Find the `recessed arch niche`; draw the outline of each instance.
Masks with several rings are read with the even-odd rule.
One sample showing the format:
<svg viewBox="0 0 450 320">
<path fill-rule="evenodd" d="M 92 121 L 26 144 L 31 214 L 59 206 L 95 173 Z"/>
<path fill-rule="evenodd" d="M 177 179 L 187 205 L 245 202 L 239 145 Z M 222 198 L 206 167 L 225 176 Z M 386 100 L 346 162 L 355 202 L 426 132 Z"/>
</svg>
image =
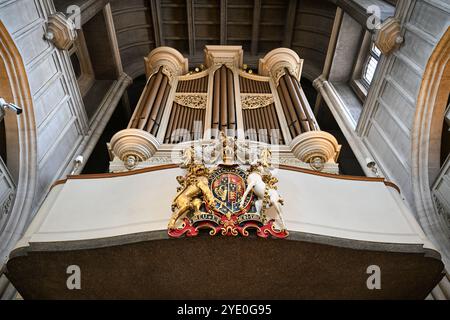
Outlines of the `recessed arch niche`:
<svg viewBox="0 0 450 320">
<path fill-rule="evenodd" d="M 446 271 L 450 270 L 450 245 L 449 241 L 450 231 L 442 216 L 438 214 L 433 202 L 431 191 L 431 186 L 437 177 L 441 167 L 440 161 L 442 130 L 450 88 L 450 28 L 448 28 L 436 46 L 430 57 L 423 75 L 422 82 L 417 100 L 416 111 L 412 133 L 412 170 L 411 175 L 415 201 L 415 205 L 418 219 L 427 236 L 434 241 L 439 248 L 446 266 Z"/>
<path fill-rule="evenodd" d="M 0 267 L 2 267 L 10 250 L 22 236 L 31 219 L 32 207 L 36 184 L 36 148 L 35 125 L 32 99 L 25 67 L 19 51 L 4 24 L 0 20 L 0 94 L 6 101 L 15 103 L 23 109 L 23 113 L 19 116 L 11 112 L 6 111 L 5 120 L 7 147 L 7 164 L 17 187 L 15 198 L 7 217 L 0 227 Z M 0 297 L 8 299 L 13 297 L 16 292 L 4 275 L 0 274 Z"/>
</svg>

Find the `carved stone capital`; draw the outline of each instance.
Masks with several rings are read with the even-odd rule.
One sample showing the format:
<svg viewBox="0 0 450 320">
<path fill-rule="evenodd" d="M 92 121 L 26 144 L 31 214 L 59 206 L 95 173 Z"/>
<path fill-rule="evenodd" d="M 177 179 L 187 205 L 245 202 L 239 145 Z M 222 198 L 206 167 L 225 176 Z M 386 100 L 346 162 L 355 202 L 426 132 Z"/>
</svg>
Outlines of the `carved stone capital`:
<svg viewBox="0 0 450 320">
<path fill-rule="evenodd" d="M 334 136 L 324 131 L 309 131 L 301 134 L 294 139 L 292 141 L 290 145 L 292 152 L 296 158 L 303 162 L 311 164 L 312 169 L 321 171 L 326 163 L 337 163 L 341 147 L 338 143 Z"/>
<path fill-rule="evenodd" d="M 172 48 L 168 47 L 158 47 L 150 52 L 148 56 L 144 58 L 145 62 L 145 69 L 147 78 L 158 71 L 160 67 L 163 67 L 162 71 L 168 78 L 170 83 L 174 81 L 176 76 L 181 76 L 189 72 L 188 65 L 188 59 L 183 56 L 180 52 Z"/>
<path fill-rule="evenodd" d="M 296 52 L 290 49 L 286 48 L 278 48 L 269 52 L 264 58 L 260 59 L 259 64 L 259 73 L 264 76 L 268 76 L 272 78 L 274 82 L 278 85 L 279 80 L 282 76 L 286 74 L 286 69 L 299 81 L 300 81 L 303 63 L 303 59 L 300 59 Z"/>
<path fill-rule="evenodd" d="M 147 160 L 153 156 L 159 148 L 160 144 L 156 138 L 148 132 L 138 129 L 127 129 L 120 131 L 113 136 L 110 143 L 110 147 L 115 157 L 117 157 L 125 163 L 128 169 L 132 169 L 136 166 L 138 162 L 142 162 Z M 130 161 L 134 161 L 134 165 L 130 165 Z"/>
<path fill-rule="evenodd" d="M 396 19 L 391 17 L 384 21 L 379 30 L 377 31 L 375 41 L 376 46 L 379 48 L 384 55 L 388 55 L 393 51 L 397 49 L 404 40 L 401 34 L 401 29 L 399 21 Z"/>
<path fill-rule="evenodd" d="M 53 43 L 58 49 L 63 50 L 68 50 L 72 45 L 76 39 L 77 34 L 74 22 L 66 17 L 63 13 L 58 12 L 48 17 L 47 30 L 45 35 L 45 39 Z"/>
</svg>

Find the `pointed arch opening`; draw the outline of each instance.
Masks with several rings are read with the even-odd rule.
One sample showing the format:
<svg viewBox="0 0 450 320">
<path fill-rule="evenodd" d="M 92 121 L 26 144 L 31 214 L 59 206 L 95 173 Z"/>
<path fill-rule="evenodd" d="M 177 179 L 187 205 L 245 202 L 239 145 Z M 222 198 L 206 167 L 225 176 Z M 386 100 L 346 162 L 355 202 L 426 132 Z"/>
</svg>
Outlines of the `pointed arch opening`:
<svg viewBox="0 0 450 320">
<path fill-rule="evenodd" d="M 440 250 L 448 272 L 450 268 L 450 244 L 448 240 L 450 235 L 450 230 L 445 220 L 445 216 L 437 207 L 432 194 L 432 186 L 441 172 L 441 148 L 443 124 L 450 90 L 450 28 L 448 28 L 435 48 L 427 63 L 417 101 L 412 140 L 412 170 L 411 174 L 417 215 L 420 223 L 428 237 L 433 240 Z"/>
<path fill-rule="evenodd" d="M 10 251 L 22 236 L 31 219 L 36 182 L 36 143 L 33 104 L 28 81 L 27 73 L 19 51 L 4 24 L 0 20 L 0 97 L 19 106 L 23 109 L 23 113 L 19 116 L 11 112 L 5 112 L 5 123 L 7 166 L 16 186 L 15 195 L 11 202 L 11 208 L 3 218 L 0 227 L 0 269 L 4 264 Z M 0 298 L 11 298 L 16 292 L 4 275 L 0 274 Z"/>
</svg>

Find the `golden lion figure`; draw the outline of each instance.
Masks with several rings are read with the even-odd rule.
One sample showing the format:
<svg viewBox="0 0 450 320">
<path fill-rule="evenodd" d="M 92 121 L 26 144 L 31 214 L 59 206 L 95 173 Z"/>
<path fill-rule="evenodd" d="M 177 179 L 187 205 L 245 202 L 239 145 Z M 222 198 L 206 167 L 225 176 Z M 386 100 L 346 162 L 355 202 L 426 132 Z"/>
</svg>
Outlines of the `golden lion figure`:
<svg viewBox="0 0 450 320">
<path fill-rule="evenodd" d="M 169 222 L 168 227 L 169 229 L 173 229 L 176 223 L 180 217 L 192 211 L 196 214 L 200 214 L 200 208 L 203 202 L 203 197 L 210 207 L 214 206 L 215 202 L 213 194 L 209 188 L 208 183 L 208 169 L 202 165 L 191 165 L 188 170 L 189 170 L 187 177 L 178 179 L 181 185 L 181 188 L 175 198 L 172 205 L 172 209 L 174 212 Z"/>
</svg>

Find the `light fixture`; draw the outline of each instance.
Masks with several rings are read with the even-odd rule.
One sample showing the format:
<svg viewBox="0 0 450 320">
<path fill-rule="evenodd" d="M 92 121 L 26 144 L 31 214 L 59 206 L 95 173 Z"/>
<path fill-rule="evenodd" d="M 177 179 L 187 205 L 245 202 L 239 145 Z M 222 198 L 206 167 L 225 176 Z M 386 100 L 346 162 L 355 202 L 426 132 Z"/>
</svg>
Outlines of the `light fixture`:
<svg viewBox="0 0 450 320">
<path fill-rule="evenodd" d="M 0 97 L 0 112 L 2 113 L 2 117 L 3 115 L 4 110 L 9 109 L 13 111 L 18 115 L 20 115 L 22 112 L 22 108 L 12 103 L 8 103 L 7 101 Z"/>
</svg>

